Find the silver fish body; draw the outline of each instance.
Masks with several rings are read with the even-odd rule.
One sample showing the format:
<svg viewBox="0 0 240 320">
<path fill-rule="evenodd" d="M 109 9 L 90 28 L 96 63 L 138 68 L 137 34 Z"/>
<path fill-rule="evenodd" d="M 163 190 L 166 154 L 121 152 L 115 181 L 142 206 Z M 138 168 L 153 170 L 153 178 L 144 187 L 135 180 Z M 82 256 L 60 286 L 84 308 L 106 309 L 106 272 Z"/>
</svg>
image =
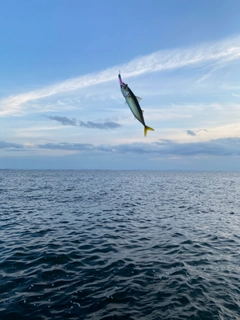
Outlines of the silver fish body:
<svg viewBox="0 0 240 320">
<path fill-rule="evenodd" d="M 126 100 L 126 104 L 127 103 L 135 118 L 140 122 L 141 122 L 144 127 L 144 135 L 146 136 L 148 130 L 154 131 L 154 129 L 150 127 L 148 127 L 145 123 L 144 117 L 143 116 L 143 112 L 139 104 L 139 101 L 141 98 L 135 96 L 131 89 L 129 88 L 127 84 L 123 83 L 120 73 L 118 76 L 119 78 L 121 91 L 123 95 L 123 96 Z"/>
</svg>

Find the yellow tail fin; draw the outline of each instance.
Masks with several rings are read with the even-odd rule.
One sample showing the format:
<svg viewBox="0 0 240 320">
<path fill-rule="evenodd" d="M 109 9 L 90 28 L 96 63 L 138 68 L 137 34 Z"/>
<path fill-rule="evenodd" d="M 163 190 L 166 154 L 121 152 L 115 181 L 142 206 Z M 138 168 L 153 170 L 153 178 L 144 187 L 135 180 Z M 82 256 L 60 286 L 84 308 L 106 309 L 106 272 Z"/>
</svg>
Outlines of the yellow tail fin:
<svg viewBox="0 0 240 320">
<path fill-rule="evenodd" d="M 147 134 L 148 129 L 150 131 L 154 131 L 154 129 L 148 126 L 145 126 L 144 129 L 144 136 L 148 135 Z"/>
</svg>

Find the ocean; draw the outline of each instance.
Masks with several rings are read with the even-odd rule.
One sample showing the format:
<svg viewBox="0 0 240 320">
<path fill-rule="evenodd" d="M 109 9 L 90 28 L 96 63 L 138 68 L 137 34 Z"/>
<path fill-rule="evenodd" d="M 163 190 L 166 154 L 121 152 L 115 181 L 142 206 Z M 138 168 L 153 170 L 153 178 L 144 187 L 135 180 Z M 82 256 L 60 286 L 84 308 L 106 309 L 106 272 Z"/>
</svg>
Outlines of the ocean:
<svg viewBox="0 0 240 320">
<path fill-rule="evenodd" d="M 228 320 L 240 319 L 240 173 L 132 171 L 34 171 L 0 170 L 0 319 L 13 320 L 84 319 L 91 320 L 130 319 L 134 320 L 181 319 L 221 319 Z"/>
</svg>

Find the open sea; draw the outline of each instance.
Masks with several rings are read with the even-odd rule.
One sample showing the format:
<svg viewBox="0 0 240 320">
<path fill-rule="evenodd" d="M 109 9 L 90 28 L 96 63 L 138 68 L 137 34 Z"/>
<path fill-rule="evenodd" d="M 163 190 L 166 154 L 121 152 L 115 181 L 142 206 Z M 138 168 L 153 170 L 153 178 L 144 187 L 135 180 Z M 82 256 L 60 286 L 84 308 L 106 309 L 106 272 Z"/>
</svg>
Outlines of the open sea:
<svg viewBox="0 0 240 320">
<path fill-rule="evenodd" d="M 143 320 L 172 319 L 233 320 L 240 319 L 240 173 L 170 172 L 138 171 L 29 171 L 0 170 L 0 320 L 36 320 L 81 319 L 92 320 L 105 319 Z"/>
</svg>

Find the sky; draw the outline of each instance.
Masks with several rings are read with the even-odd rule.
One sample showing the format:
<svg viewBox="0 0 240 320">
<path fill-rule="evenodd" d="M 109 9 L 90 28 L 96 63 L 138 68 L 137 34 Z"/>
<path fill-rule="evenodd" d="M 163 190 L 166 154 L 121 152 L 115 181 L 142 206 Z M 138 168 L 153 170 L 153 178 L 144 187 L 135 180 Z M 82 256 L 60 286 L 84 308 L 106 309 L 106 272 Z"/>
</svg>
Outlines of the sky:
<svg viewBox="0 0 240 320">
<path fill-rule="evenodd" d="M 240 171 L 240 0 L 205 0 L 198 1 L 186 0 L 111 0 L 92 1 L 74 0 L 9 0 L 1 3 L 0 22 L 0 169 L 73 169 L 164 170 Z M 144 137 L 143 126 L 132 114 L 121 93 L 118 78 L 119 70 L 124 81 L 136 95 L 142 98 L 140 102 L 146 124 L 154 129 Z"/>
</svg>

